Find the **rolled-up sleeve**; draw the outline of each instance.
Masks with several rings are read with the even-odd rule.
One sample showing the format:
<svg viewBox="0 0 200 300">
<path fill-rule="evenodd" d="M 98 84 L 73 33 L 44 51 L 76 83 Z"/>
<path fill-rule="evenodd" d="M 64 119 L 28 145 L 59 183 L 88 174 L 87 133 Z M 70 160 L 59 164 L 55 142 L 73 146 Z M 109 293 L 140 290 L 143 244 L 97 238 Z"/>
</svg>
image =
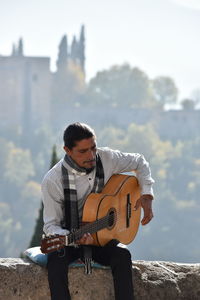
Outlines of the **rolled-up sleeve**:
<svg viewBox="0 0 200 300">
<path fill-rule="evenodd" d="M 111 158 L 109 163 L 113 165 L 107 166 L 109 165 L 106 166 L 112 168 L 113 172 L 113 174 L 115 174 L 134 171 L 136 174 L 139 183 L 141 188 L 141 194 L 149 194 L 153 196 L 153 189 L 152 184 L 153 186 L 154 181 L 151 175 L 151 171 L 148 163 L 142 154 L 136 153 L 126 153 L 116 150 L 111 150 L 110 152 Z"/>
</svg>

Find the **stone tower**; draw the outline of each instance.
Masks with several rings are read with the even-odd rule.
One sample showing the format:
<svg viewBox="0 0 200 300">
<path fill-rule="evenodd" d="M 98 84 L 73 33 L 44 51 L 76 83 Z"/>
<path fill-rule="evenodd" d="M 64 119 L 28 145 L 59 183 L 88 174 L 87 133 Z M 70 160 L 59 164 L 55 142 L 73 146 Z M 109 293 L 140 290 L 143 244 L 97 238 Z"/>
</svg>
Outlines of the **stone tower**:
<svg viewBox="0 0 200 300">
<path fill-rule="evenodd" d="M 18 47 L 13 46 L 12 55 L 10 56 L 0 56 L 0 103 L 1 107 L 0 112 L 1 126 L 11 127 L 16 126 L 22 127 L 25 130 L 30 130 L 38 127 L 47 122 L 49 118 L 49 102 L 51 90 L 50 58 L 46 57 L 36 57 L 24 56 L 23 49 L 23 42 L 21 38 Z"/>
</svg>

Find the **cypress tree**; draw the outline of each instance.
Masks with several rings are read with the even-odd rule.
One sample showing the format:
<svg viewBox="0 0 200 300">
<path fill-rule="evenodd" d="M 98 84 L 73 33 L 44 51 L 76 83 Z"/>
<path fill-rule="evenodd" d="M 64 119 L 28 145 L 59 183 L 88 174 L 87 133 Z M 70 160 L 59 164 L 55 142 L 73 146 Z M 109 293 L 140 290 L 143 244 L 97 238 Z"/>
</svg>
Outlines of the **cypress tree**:
<svg viewBox="0 0 200 300">
<path fill-rule="evenodd" d="M 78 53 L 78 43 L 76 39 L 76 36 L 73 36 L 73 38 L 71 46 L 71 58 L 73 62 L 74 60 L 74 63 L 77 63 L 78 58 L 79 60 Z"/>
<path fill-rule="evenodd" d="M 12 54 L 10 55 L 15 56 L 16 56 L 16 47 L 14 43 L 13 42 L 12 50 Z"/>
<path fill-rule="evenodd" d="M 85 29 L 84 25 L 82 25 L 81 30 L 79 44 L 79 54 L 80 64 L 82 68 L 83 72 L 85 72 Z"/>
<path fill-rule="evenodd" d="M 50 170 L 59 160 L 57 156 L 56 147 L 54 144 L 52 151 L 52 155 L 51 159 Z"/>
<path fill-rule="evenodd" d="M 57 62 L 57 70 L 63 70 L 61 69 L 66 68 L 68 57 L 68 48 L 67 39 L 67 35 L 64 35 L 59 45 L 59 50 Z"/>
<path fill-rule="evenodd" d="M 23 42 L 22 38 L 19 39 L 18 48 L 18 54 L 17 52 L 18 56 L 23 56 L 24 54 L 23 46 Z"/>
<path fill-rule="evenodd" d="M 30 247 L 34 247 L 40 245 L 41 241 L 41 239 L 43 232 L 43 224 L 44 226 L 43 219 L 43 204 L 41 201 L 38 218 L 37 218 L 35 227 L 33 235 L 31 240 L 29 248 Z M 58 159 L 56 150 L 56 146 L 54 144 L 52 151 L 52 155 L 51 159 L 50 170 L 58 161 Z"/>
</svg>

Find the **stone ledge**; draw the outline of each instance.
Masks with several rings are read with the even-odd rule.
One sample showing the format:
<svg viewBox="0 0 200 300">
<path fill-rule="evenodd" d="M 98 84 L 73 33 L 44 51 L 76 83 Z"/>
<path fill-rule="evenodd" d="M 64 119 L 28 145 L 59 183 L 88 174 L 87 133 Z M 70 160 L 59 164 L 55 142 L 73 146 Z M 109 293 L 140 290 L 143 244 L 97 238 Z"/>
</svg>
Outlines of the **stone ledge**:
<svg viewBox="0 0 200 300">
<path fill-rule="evenodd" d="M 133 261 L 133 274 L 135 290 L 135 300 L 142 300 L 200 300 L 200 264 L 182 264 L 169 262 L 145 261 Z M 0 300 L 50 300 L 47 278 L 47 270 L 35 264 L 26 259 L 12 258 L 2 258 L 0 261 Z M 69 275 L 70 288 L 72 300 L 114 300 L 114 295 L 111 271 L 108 269 L 97 269 L 93 268 L 93 275 L 85 275 L 83 267 L 78 268 L 70 268 Z"/>
</svg>

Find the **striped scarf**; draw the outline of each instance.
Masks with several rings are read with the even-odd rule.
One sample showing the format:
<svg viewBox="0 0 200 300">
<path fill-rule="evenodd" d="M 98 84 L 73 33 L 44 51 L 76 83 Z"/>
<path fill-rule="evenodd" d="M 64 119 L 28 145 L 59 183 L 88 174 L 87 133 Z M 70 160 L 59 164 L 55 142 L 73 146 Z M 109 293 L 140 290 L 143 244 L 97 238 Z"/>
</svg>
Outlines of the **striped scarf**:
<svg viewBox="0 0 200 300">
<path fill-rule="evenodd" d="M 78 175 L 83 176 L 91 172 L 94 168 L 88 170 L 84 168 L 79 167 L 68 155 L 65 155 L 62 166 L 62 174 L 64 193 L 64 211 L 65 215 L 64 220 L 62 227 L 70 231 L 79 228 L 80 218 L 80 210 L 82 210 L 82 205 L 80 208 L 78 204 L 76 185 L 75 182 L 75 176 Z M 99 155 L 97 152 L 96 157 L 96 173 L 95 178 L 94 185 L 91 192 L 94 193 L 99 193 L 103 189 L 104 183 L 104 172 L 102 163 Z"/>
</svg>

